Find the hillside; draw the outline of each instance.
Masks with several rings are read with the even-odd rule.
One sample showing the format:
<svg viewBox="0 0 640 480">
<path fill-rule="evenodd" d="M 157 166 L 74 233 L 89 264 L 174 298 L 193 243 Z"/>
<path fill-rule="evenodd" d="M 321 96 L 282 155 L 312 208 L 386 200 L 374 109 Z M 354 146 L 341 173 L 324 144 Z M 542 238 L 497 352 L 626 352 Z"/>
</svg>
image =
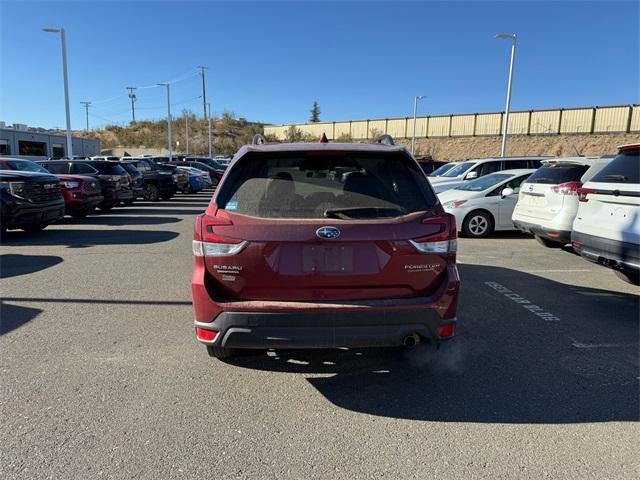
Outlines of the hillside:
<svg viewBox="0 0 640 480">
<path fill-rule="evenodd" d="M 88 132 L 74 132 L 74 136 L 96 138 L 100 140 L 102 150 L 106 150 L 127 148 L 137 150 L 143 149 L 158 150 L 167 148 L 167 125 L 166 120 L 158 120 L 154 121 L 145 120 L 132 123 L 126 127 L 111 125 L 101 129 Z M 244 119 L 233 118 L 231 114 L 224 114 L 212 120 L 212 138 L 213 150 L 215 154 L 229 155 L 234 153 L 241 145 L 249 143 L 255 134 L 264 132 L 261 124 L 249 122 Z M 189 112 L 184 112 L 181 116 L 172 118 L 172 135 L 175 152 L 186 152 L 186 123 L 188 120 L 189 138 L 189 153 L 200 154 L 208 154 L 208 122 Z"/>
</svg>

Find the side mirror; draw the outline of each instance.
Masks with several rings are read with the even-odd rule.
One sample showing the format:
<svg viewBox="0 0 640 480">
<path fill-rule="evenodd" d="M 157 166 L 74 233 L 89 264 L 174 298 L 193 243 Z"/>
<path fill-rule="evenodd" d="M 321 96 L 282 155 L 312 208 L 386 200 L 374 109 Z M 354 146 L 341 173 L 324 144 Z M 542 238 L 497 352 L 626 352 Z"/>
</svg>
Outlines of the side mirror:
<svg viewBox="0 0 640 480">
<path fill-rule="evenodd" d="M 471 171 L 473 172 L 469 172 L 465 178 L 467 180 L 476 179 L 478 176 L 478 172 L 476 171 Z"/>
<path fill-rule="evenodd" d="M 501 197 L 504 198 L 514 194 L 514 190 L 512 188 L 506 187 L 508 188 L 503 189 L 501 193 Z"/>
</svg>

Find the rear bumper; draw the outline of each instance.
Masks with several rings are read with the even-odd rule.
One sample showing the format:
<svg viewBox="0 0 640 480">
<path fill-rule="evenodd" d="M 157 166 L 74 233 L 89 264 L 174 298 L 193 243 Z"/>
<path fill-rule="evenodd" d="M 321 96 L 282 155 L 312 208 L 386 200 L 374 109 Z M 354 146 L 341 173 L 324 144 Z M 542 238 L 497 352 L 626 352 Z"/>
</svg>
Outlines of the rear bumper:
<svg viewBox="0 0 640 480">
<path fill-rule="evenodd" d="M 434 344 L 438 344 L 442 339 L 436 334 L 438 327 L 456 323 L 455 318 L 444 321 L 440 319 L 433 309 L 412 309 L 412 310 L 360 312 L 307 312 L 303 313 L 241 312 L 222 312 L 213 323 L 196 323 L 196 327 L 219 332 L 214 341 L 205 343 L 227 348 L 261 349 L 266 348 L 316 348 L 401 346 L 406 337 L 414 333 Z"/>
<path fill-rule="evenodd" d="M 571 243 L 571 231 L 555 229 L 519 220 L 513 220 L 515 227 L 522 232 L 535 235 L 554 241 L 561 243 Z"/>
<path fill-rule="evenodd" d="M 214 340 L 209 342 L 200 340 L 205 344 L 232 348 L 314 348 L 400 346 L 407 335 L 417 333 L 424 340 L 437 345 L 443 340 L 439 333 L 439 328 L 455 324 L 460 281 L 456 265 L 450 264 L 438 290 L 428 297 L 344 302 L 337 302 L 229 301 L 216 301 L 207 289 L 204 263 L 200 257 L 196 257 L 192 280 L 192 293 L 196 327 L 218 332 Z"/>
<path fill-rule="evenodd" d="M 612 269 L 634 272 L 640 272 L 640 246 L 632 243 L 599 237 L 574 231 L 571 236 L 572 243 L 575 251 L 581 255 L 585 259 Z"/>
</svg>

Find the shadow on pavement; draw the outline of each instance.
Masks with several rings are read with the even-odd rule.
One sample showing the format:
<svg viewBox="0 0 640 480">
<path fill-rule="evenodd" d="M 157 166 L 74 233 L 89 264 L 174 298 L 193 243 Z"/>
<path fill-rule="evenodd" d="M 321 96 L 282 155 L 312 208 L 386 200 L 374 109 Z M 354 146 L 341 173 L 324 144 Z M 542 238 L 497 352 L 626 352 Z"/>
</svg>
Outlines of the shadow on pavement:
<svg viewBox="0 0 640 480">
<path fill-rule="evenodd" d="M 510 269 L 465 264 L 460 266 L 462 281 L 458 336 L 437 351 L 423 344 L 412 350 L 387 349 L 281 350 L 237 357 L 226 362 L 239 367 L 311 375 L 307 380 L 333 404 L 351 411 L 394 418 L 430 421 L 456 422 L 548 424 L 617 421 L 637 421 L 639 416 L 638 376 L 638 300 L 637 296 L 567 285 Z M 533 313 L 513 298 L 550 312 L 556 320 Z M 503 286 L 510 294 L 488 286 L 486 282 Z"/>
<path fill-rule="evenodd" d="M 63 225 L 82 225 L 86 224 L 99 225 L 123 226 L 126 225 L 156 225 L 173 223 L 177 223 L 183 220 L 175 217 L 168 217 L 126 216 L 122 215 L 114 216 L 104 214 L 97 216 L 90 216 L 80 219 L 76 219 L 67 217 L 56 223 Z"/>
<path fill-rule="evenodd" d="M 0 254 L 0 279 L 8 278 L 37 272 L 56 265 L 62 262 L 62 258 L 58 256 L 40 255 Z"/>
<path fill-rule="evenodd" d="M 8 232 L 4 241 L 4 245 L 34 246 L 41 245 L 65 245 L 71 248 L 80 248 L 101 245 L 129 245 L 159 243 L 169 241 L 177 237 L 180 233 L 167 231 L 137 230 L 93 230 L 67 229 L 52 229 L 35 233 L 15 232 Z"/>
<path fill-rule="evenodd" d="M 34 308 L 19 306 L 8 304 L 3 301 L 0 301 L 0 335 L 3 335 L 25 324 L 33 319 L 42 312 L 42 310 Z"/>
</svg>

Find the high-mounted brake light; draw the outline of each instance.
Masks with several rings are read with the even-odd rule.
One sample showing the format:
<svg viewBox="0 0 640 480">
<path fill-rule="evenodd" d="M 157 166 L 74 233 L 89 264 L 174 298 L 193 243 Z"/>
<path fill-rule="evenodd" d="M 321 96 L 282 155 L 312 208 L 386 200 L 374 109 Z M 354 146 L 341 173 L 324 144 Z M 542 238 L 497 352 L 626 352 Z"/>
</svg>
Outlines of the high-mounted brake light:
<svg viewBox="0 0 640 480">
<path fill-rule="evenodd" d="M 578 188 L 577 193 L 579 202 L 587 202 L 589 201 L 587 197 L 589 194 L 593 194 L 597 191 L 593 189 L 583 188 Z"/>
<path fill-rule="evenodd" d="M 572 182 L 568 182 L 552 186 L 551 191 L 558 194 L 574 196 L 578 195 L 578 189 L 582 186 L 581 182 L 574 181 Z"/>
</svg>

